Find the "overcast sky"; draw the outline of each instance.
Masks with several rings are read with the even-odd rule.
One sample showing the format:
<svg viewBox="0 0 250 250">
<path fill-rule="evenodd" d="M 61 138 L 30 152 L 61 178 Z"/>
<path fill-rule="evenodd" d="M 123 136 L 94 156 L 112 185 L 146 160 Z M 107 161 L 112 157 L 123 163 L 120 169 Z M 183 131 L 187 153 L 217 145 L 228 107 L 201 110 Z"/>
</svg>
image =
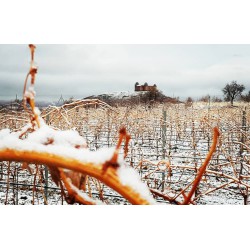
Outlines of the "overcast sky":
<svg viewBox="0 0 250 250">
<path fill-rule="evenodd" d="M 57 100 L 61 94 L 65 97 L 73 96 L 77 98 L 85 97 L 89 95 L 120 91 L 133 91 L 135 82 L 143 83 L 156 84 L 165 95 L 185 98 L 189 96 L 196 97 L 208 94 L 218 96 L 222 95 L 222 89 L 226 83 L 236 80 L 240 83 L 245 84 L 247 90 L 250 90 L 250 45 L 37 45 L 35 60 L 39 68 L 35 87 L 38 99 Z M 12 98 L 16 95 L 21 96 L 25 77 L 29 68 L 30 56 L 28 45 L 0 45 L 0 99 L 7 99 Z"/>
</svg>

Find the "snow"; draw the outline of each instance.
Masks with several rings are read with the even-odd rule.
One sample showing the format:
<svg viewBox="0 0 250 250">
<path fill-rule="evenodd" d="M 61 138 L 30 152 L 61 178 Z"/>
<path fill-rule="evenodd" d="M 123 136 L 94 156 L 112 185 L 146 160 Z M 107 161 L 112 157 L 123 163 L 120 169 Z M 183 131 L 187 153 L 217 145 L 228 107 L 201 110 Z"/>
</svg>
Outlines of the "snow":
<svg viewBox="0 0 250 250">
<path fill-rule="evenodd" d="M 158 168 L 159 170 L 163 171 L 167 170 L 167 164 L 166 163 L 163 165 L 159 165 Z"/>
<path fill-rule="evenodd" d="M 10 134 L 10 129 L 2 129 L 4 130 L 0 130 L 0 144 L 2 142 L 3 138 L 4 138 Z"/>
<path fill-rule="evenodd" d="M 171 172 L 166 168 L 165 164 L 159 164 L 156 173 L 149 176 L 151 178 L 143 178 L 149 173 L 154 172 L 157 167 L 157 163 L 162 159 L 162 153 L 163 143 L 160 137 L 161 133 L 161 127 L 162 107 L 149 111 L 145 111 L 143 107 L 131 111 L 126 118 L 126 125 L 132 137 L 130 146 L 130 150 L 126 159 L 127 163 L 132 165 L 137 168 L 142 180 L 151 188 L 159 190 L 163 190 L 160 184 L 163 179 L 162 172 L 166 170 L 164 194 L 169 189 L 173 189 L 173 194 L 177 194 L 180 190 L 191 182 L 195 175 L 194 170 L 185 169 L 185 166 L 190 168 L 195 166 L 199 167 L 202 163 L 212 142 L 211 137 L 212 132 L 207 127 L 207 126 L 218 122 L 212 119 L 220 119 L 220 127 L 222 131 L 222 148 L 211 162 L 209 168 L 214 171 L 221 172 L 230 176 L 234 177 L 233 168 L 227 160 L 229 155 L 233 157 L 233 166 L 240 167 L 238 154 L 240 145 L 236 145 L 238 138 L 236 134 L 237 122 L 230 123 L 229 117 L 224 117 L 224 112 L 211 111 L 210 117 L 213 117 L 207 125 L 203 120 L 206 112 L 194 112 L 194 117 L 192 118 L 191 114 L 192 110 L 182 112 L 181 108 L 177 113 L 169 108 L 168 114 L 171 119 L 166 122 L 166 154 L 165 158 L 170 161 L 171 168 Z M 0 131 L 0 147 L 3 147 L 3 140 L 10 141 L 9 135 L 13 136 L 12 148 L 17 141 L 23 145 L 33 137 L 32 146 L 36 145 L 42 150 L 51 151 L 55 149 L 56 154 L 62 154 L 63 156 L 74 157 L 95 162 L 97 157 L 100 157 L 100 163 L 110 159 L 114 152 L 114 148 L 108 152 L 105 148 L 103 152 L 105 159 L 102 158 L 101 151 L 93 152 L 85 151 L 84 147 L 78 149 L 74 148 L 74 144 L 79 144 L 80 139 L 77 133 L 69 136 L 66 131 L 59 131 L 55 132 L 51 127 L 45 127 L 42 121 L 40 132 L 47 129 L 46 136 L 40 135 L 38 130 L 30 135 L 25 140 L 18 140 L 18 136 L 8 130 L 4 130 Z M 89 114 L 87 122 L 83 121 L 78 123 L 72 122 L 71 126 L 64 126 L 80 132 L 88 142 L 88 147 L 92 150 L 110 145 L 116 145 L 117 128 L 119 123 L 123 122 L 125 110 L 121 107 L 119 115 L 111 116 L 109 121 L 105 120 L 106 114 L 102 113 L 97 110 L 92 110 L 93 114 Z M 213 192 L 207 195 L 202 196 L 197 200 L 197 204 L 243 204 L 243 198 L 235 187 L 231 184 L 227 187 Z M 207 181 L 204 180 L 200 185 L 199 190 L 201 194 L 215 187 L 218 187 L 225 182 L 227 178 L 221 177 L 217 178 L 210 173 L 206 174 Z M 119 176 L 123 185 L 127 185 L 131 187 L 139 193 L 145 192 L 137 187 L 138 179 L 133 182 L 130 178 L 135 178 L 128 172 L 124 171 L 125 177 Z M 50 130 L 52 130 L 53 143 L 48 146 L 42 144 L 47 143 Z M 248 159 L 249 153 L 243 151 L 244 159 L 244 166 L 248 167 L 246 163 Z M 227 135 L 233 140 L 228 152 L 226 148 L 228 141 Z M 137 167 L 142 159 L 146 159 L 154 164 L 145 162 L 141 168 Z M 72 121 L 75 119 L 79 120 L 84 117 L 85 113 L 81 113 L 80 116 L 72 116 Z M 107 128 L 111 127 L 110 138 L 109 145 L 107 142 Z M 212 167 L 219 163 L 223 164 L 217 169 Z M 193 141 L 192 135 L 193 129 L 192 125 L 194 126 L 195 137 Z M 109 194 L 114 194 L 108 189 L 104 190 Z M 57 126 L 55 120 L 50 126 Z M 124 162 L 119 160 L 119 162 L 124 168 Z M 239 115 L 239 119 L 238 123 L 241 124 L 241 115 Z M 29 124 L 24 131 L 32 127 Z M 60 149 L 61 142 L 65 147 Z M 159 197 L 156 202 L 162 201 Z M 64 153 L 60 153 L 64 150 L 68 151 Z M 194 118 L 195 123 L 191 123 Z M 233 134 L 231 138 L 230 130 Z M 238 119 L 235 114 L 234 118 Z M 123 171 L 123 169 L 117 171 Z"/>
<path fill-rule="evenodd" d="M 97 164 L 101 164 L 108 160 L 110 160 L 116 148 L 107 148 L 101 149 L 96 152 L 91 151 L 85 148 L 86 144 L 85 139 L 80 136 L 78 132 L 69 130 L 67 131 L 58 131 L 54 130 L 47 126 L 42 126 L 41 128 L 34 132 L 28 135 L 26 139 L 22 140 L 18 138 L 19 133 L 11 133 L 9 129 L 4 129 L 0 131 L 0 150 L 8 149 L 23 150 L 33 152 L 33 151 L 59 155 L 64 157 L 73 158 L 80 161 L 84 162 Z M 75 146 L 80 146 L 80 150 L 74 147 Z M 51 142 L 51 144 L 47 144 Z"/>
<path fill-rule="evenodd" d="M 53 141 L 52 145 L 63 145 L 68 147 L 78 145 L 82 147 L 86 147 L 86 142 L 84 138 L 79 135 L 77 131 L 70 130 L 64 131 L 57 131 L 47 126 L 42 126 L 40 129 L 33 133 L 29 135 L 29 140 L 32 142 L 37 143 L 44 144 L 48 143 L 48 139 Z"/>
<path fill-rule="evenodd" d="M 140 196 L 146 200 L 151 204 L 156 204 L 156 202 L 153 198 L 150 191 L 145 183 L 141 182 L 140 177 L 136 171 L 134 169 L 127 166 L 123 164 L 118 169 L 118 176 L 122 184 L 122 185 L 131 187 L 133 190 L 139 194 L 140 194 Z"/>
<path fill-rule="evenodd" d="M 142 93 L 140 92 L 124 91 L 117 91 L 115 92 L 107 92 L 101 95 L 102 96 L 109 96 L 111 98 L 119 99 L 132 97 L 134 96 L 138 96 Z"/>
<path fill-rule="evenodd" d="M 34 109 L 34 113 L 39 116 L 41 114 L 40 110 L 36 107 Z"/>
</svg>

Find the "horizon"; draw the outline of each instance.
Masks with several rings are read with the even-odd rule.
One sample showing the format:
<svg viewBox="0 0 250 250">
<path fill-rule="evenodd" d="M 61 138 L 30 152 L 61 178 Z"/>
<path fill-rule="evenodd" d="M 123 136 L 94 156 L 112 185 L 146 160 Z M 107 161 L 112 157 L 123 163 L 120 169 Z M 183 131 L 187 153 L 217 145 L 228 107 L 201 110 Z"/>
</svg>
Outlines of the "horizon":
<svg viewBox="0 0 250 250">
<path fill-rule="evenodd" d="M 134 93 L 134 91 L 115 91 L 111 92 L 105 92 L 96 94 L 76 95 L 72 95 L 68 94 L 64 95 L 60 94 L 56 95 L 37 95 L 35 98 L 37 103 L 38 102 L 57 102 L 61 97 L 65 100 L 67 100 L 71 98 L 76 99 L 83 99 L 92 96 L 97 96 L 105 94 L 112 94 L 126 92 L 130 93 Z M 180 101 L 184 101 L 189 97 L 190 97 L 194 100 L 199 100 L 199 99 L 208 95 L 211 97 L 217 97 L 223 99 L 224 99 L 223 94 L 219 95 L 211 95 L 208 93 L 207 95 L 195 96 L 175 96 L 174 93 L 171 97 L 171 95 L 165 95 L 168 97 L 175 98 L 179 98 Z M 20 95 L 16 94 L 17 95 L 0 95 L 0 102 L 8 102 L 18 100 L 22 100 L 24 96 Z M 163 94 L 165 94 L 164 91 Z"/>
<path fill-rule="evenodd" d="M 86 96 L 80 95 L 72 95 L 68 94 L 68 95 L 43 95 L 44 96 L 38 95 L 36 97 L 36 102 L 43 102 L 54 103 L 59 101 L 61 97 L 65 100 L 67 100 L 71 98 L 78 99 L 83 99 L 92 96 L 97 96 L 105 94 L 110 94 L 110 95 L 118 93 L 126 92 L 130 93 L 134 93 L 134 91 L 114 91 L 112 92 L 105 92 L 92 95 L 84 95 Z M 0 95 L 0 102 L 9 102 L 17 100 L 22 100 L 24 96 L 20 95 L 17 94 L 13 96 L 11 95 Z M 180 101 L 184 101 L 189 97 L 190 97 L 194 100 L 197 101 L 201 98 L 206 96 L 207 95 L 197 96 L 173 96 L 175 95 L 171 96 L 165 95 L 168 97 L 175 98 L 179 98 Z M 217 97 L 222 99 L 223 101 L 224 99 L 223 95 L 212 95 L 206 94 L 209 95 L 211 97 Z"/>
<path fill-rule="evenodd" d="M 58 45 L 38 44 L 35 55 L 35 61 L 38 67 L 38 71 L 35 88 L 38 99 L 45 100 L 57 99 L 62 95 L 66 97 L 74 96 L 83 98 L 89 96 L 103 94 L 104 92 L 133 91 L 135 82 L 143 83 L 147 81 L 150 85 L 157 84 L 159 90 L 169 97 L 179 97 L 183 99 L 188 97 L 197 98 L 207 95 L 214 96 L 222 96 L 222 88 L 228 83 L 234 80 L 246 86 L 247 91 L 250 86 L 250 45 L 193 44 L 175 45 L 168 44 L 152 45 L 141 44 L 113 45 Z M 0 45 L 0 99 L 14 97 L 22 93 L 24 79 L 29 68 L 30 54 L 28 45 Z"/>
</svg>

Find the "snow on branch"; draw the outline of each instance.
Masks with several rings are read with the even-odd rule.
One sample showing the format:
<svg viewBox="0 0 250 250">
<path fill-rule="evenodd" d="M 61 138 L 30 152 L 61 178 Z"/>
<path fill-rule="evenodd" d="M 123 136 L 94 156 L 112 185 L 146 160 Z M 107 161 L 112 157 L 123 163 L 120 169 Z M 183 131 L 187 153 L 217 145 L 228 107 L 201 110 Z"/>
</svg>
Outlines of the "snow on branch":
<svg viewBox="0 0 250 250">
<path fill-rule="evenodd" d="M 87 149 L 84 139 L 75 131 L 57 131 L 50 128 L 46 125 L 43 125 L 42 127 L 28 135 L 25 139 L 20 139 L 17 132 L 11 133 L 9 129 L 0 130 L 0 161 L 18 161 L 30 163 L 43 164 L 53 169 L 64 169 L 92 176 L 96 178 L 119 193 L 127 199 L 133 204 L 153 204 L 154 201 L 146 185 L 140 181 L 138 174 L 134 170 L 127 166 L 123 158 L 124 157 L 117 157 L 117 148 L 112 148 L 102 149 L 94 152 Z"/>
</svg>

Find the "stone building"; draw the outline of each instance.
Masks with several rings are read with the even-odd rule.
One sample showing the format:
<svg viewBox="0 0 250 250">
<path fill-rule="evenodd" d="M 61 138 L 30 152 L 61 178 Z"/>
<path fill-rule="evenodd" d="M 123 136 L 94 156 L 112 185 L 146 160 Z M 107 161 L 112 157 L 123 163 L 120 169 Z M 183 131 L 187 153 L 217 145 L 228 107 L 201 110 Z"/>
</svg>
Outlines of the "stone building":
<svg viewBox="0 0 250 250">
<path fill-rule="evenodd" d="M 149 83 L 145 82 L 144 85 L 140 85 L 137 81 L 135 84 L 135 90 L 136 92 L 141 91 L 156 91 L 157 89 L 157 85 L 155 84 L 151 86 L 147 84 Z"/>
</svg>

